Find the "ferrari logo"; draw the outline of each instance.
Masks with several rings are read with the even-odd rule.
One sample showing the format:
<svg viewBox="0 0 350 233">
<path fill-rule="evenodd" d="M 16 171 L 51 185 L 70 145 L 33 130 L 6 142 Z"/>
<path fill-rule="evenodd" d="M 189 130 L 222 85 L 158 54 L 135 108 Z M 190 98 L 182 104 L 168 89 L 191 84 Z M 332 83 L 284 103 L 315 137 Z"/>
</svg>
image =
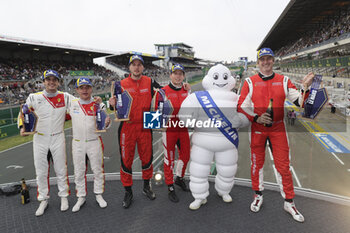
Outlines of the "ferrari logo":
<svg viewBox="0 0 350 233">
<path fill-rule="evenodd" d="M 60 102 L 61 100 L 62 99 L 58 98 L 57 101 Z"/>
</svg>

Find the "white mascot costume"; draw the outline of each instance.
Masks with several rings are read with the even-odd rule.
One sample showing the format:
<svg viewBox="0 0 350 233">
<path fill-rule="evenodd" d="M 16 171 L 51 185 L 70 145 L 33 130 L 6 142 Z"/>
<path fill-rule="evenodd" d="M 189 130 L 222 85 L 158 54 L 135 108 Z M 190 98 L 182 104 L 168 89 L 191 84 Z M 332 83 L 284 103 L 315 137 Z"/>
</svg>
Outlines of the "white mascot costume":
<svg viewBox="0 0 350 233">
<path fill-rule="evenodd" d="M 222 123 L 220 127 L 215 126 L 210 129 L 204 128 L 199 128 L 199 124 L 195 125 L 191 141 L 192 141 L 190 172 L 190 189 L 195 200 L 190 204 L 189 208 L 195 210 L 207 202 L 207 198 L 209 194 L 209 186 L 208 177 L 213 159 L 215 158 L 217 173 L 215 180 L 215 189 L 222 198 L 224 202 L 232 202 L 232 198 L 229 194 L 234 184 L 234 178 L 237 170 L 238 150 L 237 152 L 238 140 L 238 134 L 236 129 L 247 126 L 249 123 L 248 119 L 241 113 L 237 113 L 236 108 L 238 99 L 238 95 L 231 91 L 234 87 L 236 83 L 228 68 L 220 64 L 212 67 L 204 78 L 202 84 L 205 90 L 193 93 L 186 98 L 182 104 L 180 109 L 179 116 L 183 121 L 194 120 L 216 119 Z"/>
</svg>

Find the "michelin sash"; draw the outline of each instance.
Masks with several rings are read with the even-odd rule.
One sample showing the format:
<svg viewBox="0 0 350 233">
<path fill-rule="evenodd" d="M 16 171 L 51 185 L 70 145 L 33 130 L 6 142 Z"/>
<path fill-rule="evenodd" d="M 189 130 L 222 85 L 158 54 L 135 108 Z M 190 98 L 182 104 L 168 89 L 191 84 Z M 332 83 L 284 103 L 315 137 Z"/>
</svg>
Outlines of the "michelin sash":
<svg viewBox="0 0 350 233">
<path fill-rule="evenodd" d="M 195 92 L 197 98 L 202 107 L 210 119 L 214 120 L 215 121 L 221 121 L 221 126 L 219 127 L 218 128 L 225 137 L 238 148 L 239 141 L 237 129 L 233 128 L 231 123 L 217 106 L 207 91 L 197 91 L 199 92 Z"/>
</svg>

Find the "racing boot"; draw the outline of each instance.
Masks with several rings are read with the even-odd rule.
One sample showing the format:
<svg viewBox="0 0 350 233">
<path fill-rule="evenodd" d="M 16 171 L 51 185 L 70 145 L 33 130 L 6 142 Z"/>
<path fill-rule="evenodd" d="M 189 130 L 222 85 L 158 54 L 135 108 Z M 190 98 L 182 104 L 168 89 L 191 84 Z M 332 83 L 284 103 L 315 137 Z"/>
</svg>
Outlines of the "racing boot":
<svg viewBox="0 0 350 233">
<path fill-rule="evenodd" d="M 126 191 L 125 194 L 122 205 L 125 209 L 129 208 L 132 203 L 133 198 L 133 194 L 132 191 Z"/>
<path fill-rule="evenodd" d="M 179 199 L 176 194 L 175 191 L 174 185 L 172 184 L 173 185 L 169 185 L 168 190 L 168 196 L 169 200 L 176 203 L 179 202 Z"/>
<path fill-rule="evenodd" d="M 105 208 L 107 207 L 107 203 L 104 199 L 101 194 L 97 194 L 96 196 L 96 200 L 100 207 L 101 208 Z"/>
<path fill-rule="evenodd" d="M 291 214 L 294 220 L 298 222 L 302 222 L 301 223 L 305 221 L 305 220 L 302 214 L 297 210 L 293 201 L 291 202 L 285 201 L 284 204 L 284 210 Z"/>
<path fill-rule="evenodd" d="M 189 209 L 194 210 L 196 210 L 200 208 L 202 204 L 203 205 L 207 203 L 207 199 L 206 198 L 204 199 L 196 199 L 190 204 Z"/>
<path fill-rule="evenodd" d="M 255 194 L 254 197 L 254 199 L 250 206 L 250 210 L 253 212 L 259 212 L 263 202 L 263 195 L 261 194 L 262 195 L 258 194 Z"/>
<path fill-rule="evenodd" d="M 154 200 L 156 197 L 155 193 L 153 191 L 149 180 L 144 180 L 144 187 L 142 193 L 146 196 L 151 200 Z"/>
<path fill-rule="evenodd" d="M 36 216 L 39 217 L 37 216 L 42 216 L 47 208 L 48 208 L 48 200 L 44 200 L 42 201 L 41 201 L 39 206 L 35 213 Z"/>
<path fill-rule="evenodd" d="M 78 199 L 75 205 L 73 206 L 72 211 L 74 213 L 79 211 L 81 207 L 85 204 L 85 197 L 78 197 Z"/>
<path fill-rule="evenodd" d="M 67 197 L 61 197 L 61 206 L 60 208 L 62 212 L 67 211 L 69 208 L 69 203 Z"/>
<path fill-rule="evenodd" d="M 182 190 L 186 192 L 190 191 L 185 182 L 183 177 L 181 177 L 177 176 L 175 180 L 175 184 L 181 187 Z"/>
</svg>

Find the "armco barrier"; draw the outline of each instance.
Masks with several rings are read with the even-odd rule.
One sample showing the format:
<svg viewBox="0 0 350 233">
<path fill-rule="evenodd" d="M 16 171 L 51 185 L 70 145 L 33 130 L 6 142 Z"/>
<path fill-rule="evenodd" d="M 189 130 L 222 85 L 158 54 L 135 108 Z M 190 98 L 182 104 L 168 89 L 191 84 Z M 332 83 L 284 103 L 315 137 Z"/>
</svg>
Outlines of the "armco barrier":
<svg viewBox="0 0 350 233">
<path fill-rule="evenodd" d="M 3 109 L 0 110 L 0 126 L 10 125 L 16 123 L 17 123 L 17 118 L 19 111 L 19 106 L 17 106 L 15 107 Z"/>
<path fill-rule="evenodd" d="M 0 140 L 5 138 L 8 137 L 16 135 L 20 134 L 19 133 L 19 129 L 17 128 L 17 124 L 13 124 L 9 125 L 5 125 L 0 127 Z"/>
</svg>

